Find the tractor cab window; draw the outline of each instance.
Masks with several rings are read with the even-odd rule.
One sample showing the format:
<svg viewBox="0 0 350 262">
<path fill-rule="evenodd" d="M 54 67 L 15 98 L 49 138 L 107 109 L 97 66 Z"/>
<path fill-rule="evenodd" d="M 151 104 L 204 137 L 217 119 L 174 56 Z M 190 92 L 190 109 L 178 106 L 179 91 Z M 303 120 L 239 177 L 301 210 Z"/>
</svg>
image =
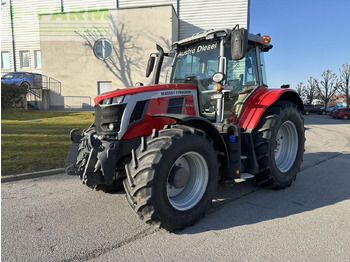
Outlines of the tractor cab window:
<svg viewBox="0 0 350 262">
<path fill-rule="evenodd" d="M 190 45 L 183 47 L 179 50 L 175 60 L 170 82 L 173 83 L 192 83 L 197 86 L 199 94 L 199 106 L 201 114 L 205 117 L 214 120 L 215 116 L 216 100 L 212 100 L 211 97 L 216 91 L 216 85 L 212 78 L 213 74 L 218 71 L 219 43 L 217 42 L 206 42 L 204 43 Z"/>
<path fill-rule="evenodd" d="M 224 118 L 229 118 L 234 114 L 238 115 L 242 108 L 243 104 L 246 99 L 252 92 L 255 89 L 259 86 L 258 69 L 257 65 L 256 50 L 254 46 L 248 46 L 248 48 L 245 57 L 240 60 L 232 60 L 230 54 L 230 46 L 225 46 L 226 66 L 226 83 L 225 88 L 228 92 L 225 94 L 224 109 Z"/>
<path fill-rule="evenodd" d="M 245 57 L 240 60 L 232 60 L 230 56 L 230 47 L 228 46 L 225 51 L 225 54 L 227 54 L 227 60 L 226 69 L 227 67 L 226 76 L 226 84 L 228 88 L 231 88 L 237 93 L 256 87 L 258 84 L 258 74 L 257 67 L 256 50 L 253 46 L 248 47 L 247 53 L 246 53 Z"/>
<path fill-rule="evenodd" d="M 264 56 L 264 52 L 261 50 L 259 50 L 260 56 L 261 67 L 262 77 L 262 81 L 263 85 L 267 86 L 266 73 Z"/>
</svg>

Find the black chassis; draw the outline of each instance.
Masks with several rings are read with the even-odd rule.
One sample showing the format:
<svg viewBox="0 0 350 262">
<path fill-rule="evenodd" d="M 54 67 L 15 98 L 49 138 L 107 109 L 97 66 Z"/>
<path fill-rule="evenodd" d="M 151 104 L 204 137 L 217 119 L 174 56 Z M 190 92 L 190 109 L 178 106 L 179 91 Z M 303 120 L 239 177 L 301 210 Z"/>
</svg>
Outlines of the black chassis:
<svg viewBox="0 0 350 262">
<path fill-rule="evenodd" d="M 115 179 L 125 176 L 124 171 L 124 166 L 131 158 L 132 150 L 136 149 L 141 144 L 141 137 L 127 140 L 120 140 L 112 139 L 97 135 L 94 131 L 87 132 L 83 131 L 81 135 L 77 133 L 78 129 L 73 129 L 70 133 L 72 143 L 66 161 L 66 173 L 69 175 L 75 175 L 80 176 L 81 180 L 89 187 L 94 187 L 101 184 L 111 185 Z M 122 172 L 117 172 L 118 168 Z"/>
<path fill-rule="evenodd" d="M 90 187 L 94 187 L 101 184 L 110 185 L 119 178 L 125 178 L 125 170 L 124 166 L 131 160 L 132 153 L 141 143 L 142 137 L 126 140 L 119 140 L 100 135 L 90 128 L 90 131 L 83 131 L 81 135 L 77 134 L 78 129 L 73 129 L 70 134 L 72 143 L 70 149 L 66 162 L 66 173 L 69 175 L 78 175 L 85 184 Z M 258 167 L 251 134 L 250 132 L 242 132 L 238 126 L 227 123 L 213 124 L 206 120 L 200 117 L 165 114 L 152 116 L 156 117 L 166 116 L 175 120 L 177 124 L 187 125 L 196 128 L 200 129 L 213 139 L 214 145 L 219 150 L 219 160 L 221 164 L 220 171 L 221 175 L 237 178 L 238 174 L 236 171 L 242 172 L 257 173 Z M 227 141 L 230 134 L 234 134 L 237 138 L 237 143 L 232 144 Z M 241 158 L 242 153 L 248 157 L 243 160 Z"/>
</svg>

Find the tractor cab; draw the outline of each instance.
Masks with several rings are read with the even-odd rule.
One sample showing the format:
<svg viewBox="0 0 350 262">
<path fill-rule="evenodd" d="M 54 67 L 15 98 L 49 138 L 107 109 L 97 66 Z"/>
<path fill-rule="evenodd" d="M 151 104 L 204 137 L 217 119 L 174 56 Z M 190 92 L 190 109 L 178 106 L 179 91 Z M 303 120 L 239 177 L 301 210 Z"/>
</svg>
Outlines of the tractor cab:
<svg viewBox="0 0 350 262">
<path fill-rule="evenodd" d="M 213 122 L 220 122 L 225 119 L 237 120 L 241 112 L 245 100 L 260 86 L 267 86 L 264 65 L 263 52 L 267 51 L 273 47 L 269 43 L 269 37 L 249 34 L 243 29 L 234 28 L 230 33 L 225 30 L 209 30 L 173 44 L 172 47 L 172 54 L 174 57 L 170 79 L 170 83 L 192 83 L 198 88 L 198 103 L 201 116 Z"/>
</svg>

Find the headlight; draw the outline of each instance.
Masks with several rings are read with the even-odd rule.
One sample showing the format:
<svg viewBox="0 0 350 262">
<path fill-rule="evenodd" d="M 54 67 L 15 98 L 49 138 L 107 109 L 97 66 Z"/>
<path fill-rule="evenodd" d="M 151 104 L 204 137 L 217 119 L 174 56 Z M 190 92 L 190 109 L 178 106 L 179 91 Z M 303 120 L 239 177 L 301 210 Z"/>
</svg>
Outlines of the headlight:
<svg viewBox="0 0 350 262">
<path fill-rule="evenodd" d="M 120 96 L 112 98 L 112 103 L 110 104 L 119 104 L 123 102 L 124 96 Z"/>
<path fill-rule="evenodd" d="M 117 124 L 115 123 L 110 123 L 108 127 L 108 129 L 112 131 L 117 128 Z"/>
</svg>

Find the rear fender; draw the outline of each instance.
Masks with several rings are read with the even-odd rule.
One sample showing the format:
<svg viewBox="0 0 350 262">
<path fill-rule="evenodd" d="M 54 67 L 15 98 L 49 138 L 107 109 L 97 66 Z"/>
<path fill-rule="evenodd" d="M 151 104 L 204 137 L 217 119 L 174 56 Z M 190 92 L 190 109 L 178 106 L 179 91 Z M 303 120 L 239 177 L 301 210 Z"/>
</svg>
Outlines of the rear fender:
<svg viewBox="0 0 350 262">
<path fill-rule="evenodd" d="M 302 112 L 303 108 L 303 104 L 302 101 L 297 92 L 291 89 L 268 89 L 265 87 L 261 87 L 248 98 L 243 107 L 241 115 L 238 120 L 238 125 L 242 128 L 249 131 L 254 129 L 257 125 L 261 117 L 267 108 L 277 101 L 289 101 L 295 103 Z"/>
</svg>

